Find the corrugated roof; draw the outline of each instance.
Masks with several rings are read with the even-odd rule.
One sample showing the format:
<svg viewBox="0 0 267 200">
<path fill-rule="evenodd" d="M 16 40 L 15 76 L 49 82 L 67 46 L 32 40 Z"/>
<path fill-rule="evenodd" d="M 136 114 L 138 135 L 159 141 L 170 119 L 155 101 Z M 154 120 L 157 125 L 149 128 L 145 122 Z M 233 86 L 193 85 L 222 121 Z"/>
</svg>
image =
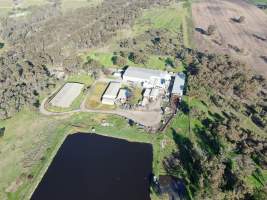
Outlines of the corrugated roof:
<svg viewBox="0 0 267 200">
<path fill-rule="evenodd" d="M 166 75 L 168 75 L 168 73 L 164 71 L 150 69 L 134 67 L 128 67 L 125 72 L 123 76 L 123 77 L 125 76 L 134 78 L 143 79 L 151 79 L 149 78 L 153 77 L 165 78 Z"/>
<path fill-rule="evenodd" d="M 103 98 L 110 98 L 115 99 L 117 96 L 121 86 L 121 83 L 117 82 L 110 82 L 110 83 L 107 88 L 103 96 Z"/>
<path fill-rule="evenodd" d="M 182 96 L 183 94 L 184 87 L 185 83 L 185 78 L 186 78 L 184 73 L 178 73 L 175 77 L 175 78 L 172 90 L 172 94 L 176 94 Z"/>
</svg>

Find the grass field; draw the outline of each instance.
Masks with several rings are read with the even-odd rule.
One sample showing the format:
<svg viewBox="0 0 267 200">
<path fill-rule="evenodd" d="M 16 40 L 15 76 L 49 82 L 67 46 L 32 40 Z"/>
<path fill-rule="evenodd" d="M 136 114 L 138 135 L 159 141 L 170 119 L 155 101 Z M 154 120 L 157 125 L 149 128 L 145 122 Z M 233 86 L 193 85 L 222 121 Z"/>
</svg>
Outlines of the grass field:
<svg viewBox="0 0 267 200">
<path fill-rule="evenodd" d="M 90 76 L 86 74 L 74 74 L 76 75 L 71 75 L 67 78 L 67 82 L 72 82 L 84 84 L 86 86 L 90 86 L 93 82 L 94 81 L 91 76 Z"/>
<path fill-rule="evenodd" d="M 97 82 L 90 90 L 88 95 L 87 98 L 86 103 L 86 107 L 89 109 L 109 110 L 111 110 L 115 109 L 115 106 L 111 106 L 102 104 L 101 102 L 101 98 L 108 85 L 107 83 L 101 82 Z"/>
<path fill-rule="evenodd" d="M 181 5 L 175 3 L 175 4 L 172 5 L 165 8 L 163 7 L 157 7 L 150 9 L 146 10 L 143 14 L 139 19 L 137 19 L 136 23 L 133 28 L 136 34 L 144 33 L 146 31 L 152 28 L 161 29 L 166 29 L 173 33 L 175 33 L 179 32 L 180 28 L 180 26 L 183 22 L 183 18 L 186 14 L 185 11 Z"/>
<path fill-rule="evenodd" d="M 190 30 L 189 26 L 191 26 L 191 10 L 190 3 L 191 2 L 187 1 L 186 2 L 174 3 L 169 6 L 165 7 L 155 7 L 151 9 L 144 11 L 142 16 L 138 19 L 137 19 L 135 24 L 133 28 L 133 32 L 136 34 L 140 34 L 143 33 L 148 30 L 153 29 L 163 29 L 167 30 L 171 33 L 176 34 L 181 31 L 183 32 L 184 42 L 185 45 L 190 46 Z"/>
<path fill-rule="evenodd" d="M 53 145 L 54 141 L 61 135 L 65 128 L 65 121 L 60 119 L 56 120 L 52 118 L 43 117 L 33 110 L 26 109 L 11 119 L 3 121 L 0 121 L 0 127 L 5 127 L 6 129 L 4 137 L 0 138 L 0 147 L 1 151 L 0 156 L 1 161 L 0 164 L 1 171 L 6 173 L 0 173 L 0 199 L 5 199 L 4 194 L 8 195 L 9 199 L 21 199 L 21 198 L 33 184 L 33 180 L 43 166 L 44 163 L 50 153 L 50 149 Z"/>
</svg>

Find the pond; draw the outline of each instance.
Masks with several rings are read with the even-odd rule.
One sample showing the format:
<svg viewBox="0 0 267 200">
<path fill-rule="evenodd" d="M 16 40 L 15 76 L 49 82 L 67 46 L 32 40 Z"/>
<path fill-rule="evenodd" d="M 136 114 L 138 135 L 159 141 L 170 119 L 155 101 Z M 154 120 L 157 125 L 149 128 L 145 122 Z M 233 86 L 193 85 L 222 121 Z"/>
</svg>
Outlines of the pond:
<svg viewBox="0 0 267 200">
<path fill-rule="evenodd" d="M 57 200 L 61 199 L 68 200 L 82 199 L 91 200 L 149 200 L 149 177 L 152 172 L 152 162 L 153 156 L 151 144 L 139 143 L 92 134 L 84 133 L 77 133 L 67 137 L 58 152 L 43 178 L 32 196 L 31 200 Z"/>
</svg>

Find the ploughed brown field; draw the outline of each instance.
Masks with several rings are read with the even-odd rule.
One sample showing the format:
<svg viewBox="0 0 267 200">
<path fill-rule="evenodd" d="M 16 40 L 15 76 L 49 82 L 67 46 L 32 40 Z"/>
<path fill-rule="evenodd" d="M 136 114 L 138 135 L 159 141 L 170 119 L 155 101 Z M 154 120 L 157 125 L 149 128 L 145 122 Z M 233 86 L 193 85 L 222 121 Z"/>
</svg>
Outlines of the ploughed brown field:
<svg viewBox="0 0 267 200">
<path fill-rule="evenodd" d="M 267 78 L 267 15 L 261 10 L 243 0 L 205 0 L 193 4 L 192 9 L 195 28 L 195 39 L 197 48 L 203 51 L 222 53 L 227 53 L 242 60 L 247 62 L 251 67 L 259 73 L 264 74 Z M 213 35 L 209 36 L 205 33 L 209 25 L 216 25 L 216 30 Z M 241 16 L 245 17 L 244 22 L 240 23 L 237 22 L 233 19 L 237 19 Z"/>
</svg>

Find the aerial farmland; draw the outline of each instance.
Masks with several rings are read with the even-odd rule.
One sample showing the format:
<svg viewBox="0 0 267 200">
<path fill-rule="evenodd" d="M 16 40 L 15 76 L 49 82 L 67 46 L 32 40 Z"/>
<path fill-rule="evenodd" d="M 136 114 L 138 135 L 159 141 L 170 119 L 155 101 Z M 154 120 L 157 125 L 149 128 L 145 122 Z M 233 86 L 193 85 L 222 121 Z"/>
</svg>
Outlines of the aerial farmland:
<svg viewBox="0 0 267 200">
<path fill-rule="evenodd" d="M 77 199 L 108 200 L 267 200 L 267 15 L 267 0 L 0 0 L 0 200 L 49 200 L 59 199 L 70 200 Z"/>
</svg>

